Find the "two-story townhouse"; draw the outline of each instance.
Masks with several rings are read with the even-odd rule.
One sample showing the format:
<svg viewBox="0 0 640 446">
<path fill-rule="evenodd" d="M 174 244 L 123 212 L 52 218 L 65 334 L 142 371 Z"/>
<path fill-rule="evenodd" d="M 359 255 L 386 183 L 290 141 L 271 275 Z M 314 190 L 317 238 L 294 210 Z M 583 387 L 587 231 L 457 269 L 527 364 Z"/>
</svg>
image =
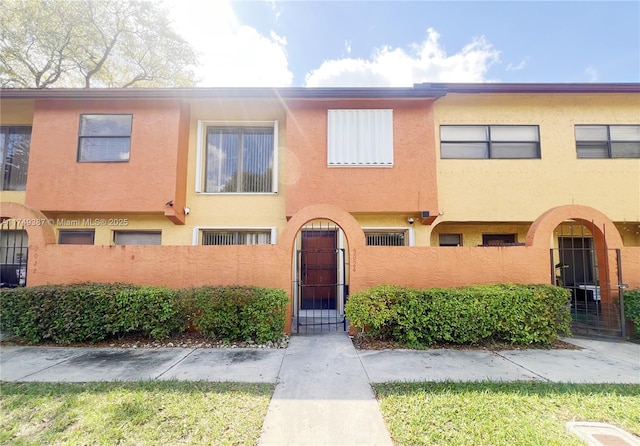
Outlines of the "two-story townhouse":
<svg viewBox="0 0 640 446">
<path fill-rule="evenodd" d="M 250 284 L 286 288 L 294 324 L 329 322 L 343 326 L 342 307 L 349 292 L 384 283 L 411 286 L 453 286 L 496 282 L 555 283 L 572 288 L 575 319 L 588 322 L 595 312 L 596 330 L 621 332 L 618 284 L 640 285 L 640 86 L 636 84 L 422 84 L 409 88 L 279 89 L 1 90 L 3 170 L 1 258 L 3 281 L 9 285 L 77 282 L 91 280 L 159 284 L 175 287 L 206 284 Z"/>
</svg>

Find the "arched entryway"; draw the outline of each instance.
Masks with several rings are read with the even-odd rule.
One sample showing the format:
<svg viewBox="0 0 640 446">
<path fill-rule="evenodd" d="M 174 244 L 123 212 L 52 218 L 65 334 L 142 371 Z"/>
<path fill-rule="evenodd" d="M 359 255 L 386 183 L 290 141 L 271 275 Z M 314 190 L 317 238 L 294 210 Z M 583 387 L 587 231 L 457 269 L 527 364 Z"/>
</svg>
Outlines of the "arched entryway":
<svg viewBox="0 0 640 446">
<path fill-rule="evenodd" d="M 54 243 L 55 239 L 51 221 L 42 213 L 19 203 L 9 202 L 2 202 L 0 206 L 1 211 L 0 216 L 0 286 L 7 287 L 25 286 L 29 283 L 28 273 L 33 270 L 32 266 L 36 263 L 37 257 L 30 249 L 36 249 L 44 244 Z"/>
<path fill-rule="evenodd" d="M 328 205 L 318 205 L 304 208 L 291 218 L 283 232 L 282 241 L 292 247 L 291 267 L 292 281 L 292 332 L 297 333 L 324 333 L 334 331 L 345 331 L 347 327 L 344 311 L 344 306 L 348 297 L 352 261 L 356 246 L 364 245 L 364 234 L 356 220 L 349 214 L 336 207 Z"/>
<path fill-rule="evenodd" d="M 550 269 L 553 284 L 567 288 L 571 294 L 570 306 L 572 319 L 572 333 L 581 335 L 614 337 L 625 337 L 622 308 L 623 296 L 621 253 L 622 243 L 620 235 L 612 221 L 602 213 L 595 209 L 584 206 L 569 205 L 550 209 L 532 224 L 527 237 L 527 244 L 536 245 L 550 244 Z"/>
</svg>

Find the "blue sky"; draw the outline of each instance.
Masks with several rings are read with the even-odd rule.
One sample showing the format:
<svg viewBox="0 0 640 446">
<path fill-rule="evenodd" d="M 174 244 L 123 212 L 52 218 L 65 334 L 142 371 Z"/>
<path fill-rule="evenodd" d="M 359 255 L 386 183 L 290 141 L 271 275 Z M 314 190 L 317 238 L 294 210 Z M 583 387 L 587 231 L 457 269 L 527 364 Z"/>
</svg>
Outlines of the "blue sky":
<svg viewBox="0 0 640 446">
<path fill-rule="evenodd" d="M 201 53 L 200 86 L 410 86 L 415 82 L 640 82 L 640 1 L 315 1 L 258 1 L 192 0 L 183 3 L 172 0 L 164 0 L 172 9 L 176 27 Z"/>
</svg>

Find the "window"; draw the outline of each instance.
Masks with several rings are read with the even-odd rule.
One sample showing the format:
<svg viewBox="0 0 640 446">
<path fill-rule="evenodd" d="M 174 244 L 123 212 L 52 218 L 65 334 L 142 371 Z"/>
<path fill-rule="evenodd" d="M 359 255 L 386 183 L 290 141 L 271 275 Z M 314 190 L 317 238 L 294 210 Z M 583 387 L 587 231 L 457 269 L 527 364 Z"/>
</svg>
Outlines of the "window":
<svg viewBox="0 0 640 446">
<path fill-rule="evenodd" d="M 503 125 L 444 125 L 440 127 L 441 151 L 441 158 L 446 159 L 535 159 L 540 157 L 539 128 L 534 125 L 511 126 Z"/>
<path fill-rule="evenodd" d="M 439 234 L 439 246 L 444 247 L 451 247 L 462 246 L 462 234 Z"/>
<path fill-rule="evenodd" d="M 78 161 L 83 162 L 125 162 L 129 160 L 130 154 L 130 144 L 132 125 L 132 115 L 128 114 L 83 114 L 80 118 Z"/>
<path fill-rule="evenodd" d="M 339 166 L 388 167 L 393 166 L 393 111 L 389 109 L 370 109 L 366 110 L 328 110 L 328 132 L 327 147 L 328 153 L 327 158 L 329 166 Z"/>
<path fill-rule="evenodd" d="M 578 158 L 640 158 L 640 125 L 575 125 L 575 132 L 577 155 Z"/>
<path fill-rule="evenodd" d="M 371 246 L 407 246 L 408 242 L 406 231 L 365 231 L 366 245 Z"/>
<path fill-rule="evenodd" d="M 517 245 L 517 234 L 482 234 L 482 246 L 502 246 Z"/>
<path fill-rule="evenodd" d="M 271 244 L 272 234 L 272 230 L 257 231 L 249 230 L 245 231 L 221 230 L 202 230 L 202 245 L 248 245 Z"/>
<path fill-rule="evenodd" d="M 161 245 L 161 231 L 114 231 L 114 241 L 115 245 Z"/>
<path fill-rule="evenodd" d="M 277 138 L 277 123 L 271 122 L 269 126 L 226 126 L 210 125 L 205 128 L 204 181 L 199 191 L 211 193 L 270 193 L 277 192 L 277 180 L 274 170 L 277 165 L 275 145 Z"/>
<path fill-rule="evenodd" d="M 61 244 L 89 245 L 94 245 L 94 230 L 60 230 L 58 243 Z"/>
<path fill-rule="evenodd" d="M 0 129 L 0 158 L 2 174 L 2 190 L 9 191 L 25 191 L 27 176 L 31 135 L 31 127 L 25 126 L 2 126 Z"/>
</svg>

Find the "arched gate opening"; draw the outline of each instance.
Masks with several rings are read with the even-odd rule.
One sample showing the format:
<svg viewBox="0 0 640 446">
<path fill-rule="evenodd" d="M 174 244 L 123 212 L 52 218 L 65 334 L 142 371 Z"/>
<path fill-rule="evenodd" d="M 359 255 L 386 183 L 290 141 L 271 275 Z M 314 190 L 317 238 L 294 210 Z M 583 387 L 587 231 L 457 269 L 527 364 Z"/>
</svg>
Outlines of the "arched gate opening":
<svg viewBox="0 0 640 446">
<path fill-rule="evenodd" d="M 294 260 L 293 258 L 294 298 L 293 307 L 294 329 L 296 333 L 318 333 L 334 331 L 345 331 L 348 325 L 344 313 L 344 307 L 348 294 L 348 285 L 349 257 L 347 240 L 341 227 L 329 219 L 316 219 L 308 222 L 299 230 L 295 239 Z"/>
</svg>

